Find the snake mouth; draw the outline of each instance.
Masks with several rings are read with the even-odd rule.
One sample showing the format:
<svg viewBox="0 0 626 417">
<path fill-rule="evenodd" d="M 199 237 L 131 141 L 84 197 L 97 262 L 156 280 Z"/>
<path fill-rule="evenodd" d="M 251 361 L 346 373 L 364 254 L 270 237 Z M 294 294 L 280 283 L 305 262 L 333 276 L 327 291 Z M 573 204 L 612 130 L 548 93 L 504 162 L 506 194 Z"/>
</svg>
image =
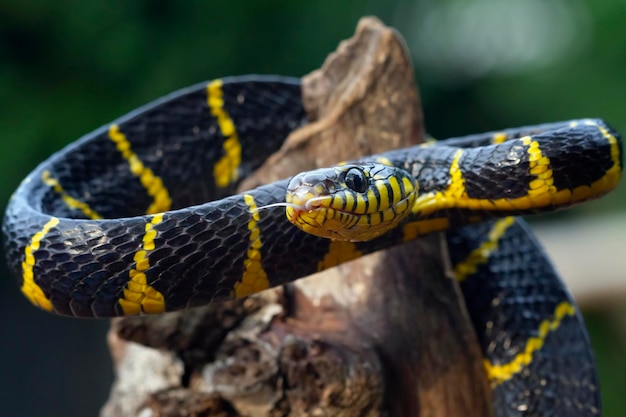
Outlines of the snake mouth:
<svg viewBox="0 0 626 417">
<path fill-rule="evenodd" d="M 301 185 L 289 191 L 286 198 L 287 214 L 289 221 L 295 224 L 302 215 L 309 214 L 320 209 L 324 209 L 328 207 L 332 199 L 330 195 L 319 189 L 320 187 L 305 185 Z"/>
<path fill-rule="evenodd" d="M 314 185 L 302 184 L 298 184 L 293 187 L 288 187 L 286 195 L 286 201 L 273 203 L 257 207 L 256 210 L 268 209 L 276 207 L 282 207 L 286 208 L 286 214 L 288 219 L 292 224 L 297 225 L 301 222 L 301 217 L 305 216 L 309 219 L 315 217 L 312 214 L 321 210 L 334 210 L 331 206 L 333 197 L 329 193 L 327 188 L 323 185 L 318 184 Z M 322 224 L 309 225 L 317 228 L 322 226 Z"/>
<path fill-rule="evenodd" d="M 329 239 L 355 242 L 371 240 L 386 233 L 394 228 L 410 214 L 415 198 L 415 193 L 411 193 L 383 210 L 373 212 L 357 213 L 353 211 L 334 207 L 331 204 L 333 196 L 325 196 L 313 197 L 299 201 L 295 199 L 300 203 L 287 206 L 287 216 L 290 222 L 307 233 Z M 308 196 L 304 190 L 300 196 Z"/>
<path fill-rule="evenodd" d="M 286 202 L 288 205 L 300 211 L 311 211 L 323 207 L 329 206 L 332 201 L 331 190 L 329 190 L 328 186 L 322 182 L 319 182 L 313 185 L 309 184 L 298 184 L 287 189 Z"/>
</svg>

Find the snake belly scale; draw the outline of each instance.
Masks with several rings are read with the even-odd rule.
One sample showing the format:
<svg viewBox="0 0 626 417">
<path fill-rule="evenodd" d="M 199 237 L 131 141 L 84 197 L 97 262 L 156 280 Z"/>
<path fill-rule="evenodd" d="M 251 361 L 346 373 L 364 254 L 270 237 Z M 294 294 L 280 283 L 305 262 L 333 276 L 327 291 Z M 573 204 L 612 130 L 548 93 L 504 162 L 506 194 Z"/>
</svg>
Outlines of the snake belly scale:
<svg viewBox="0 0 626 417">
<path fill-rule="evenodd" d="M 621 143 L 618 134 L 601 120 L 588 119 L 525 127 L 446 140 L 372 156 L 355 162 L 380 164 L 405 170 L 415 179 L 419 191 L 407 215 L 391 230 L 371 240 L 354 242 L 325 239 L 296 229 L 285 218 L 285 209 L 258 209 L 286 201 L 287 179 L 233 196 L 238 183 L 278 149 L 291 131 L 307 123 L 297 78 L 248 76 L 230 78 L 199 84 L 170 94 L 88 134 L 43 162 L 21 183 L 9 202 L 3 225 L 8 265 L 18 278 L 22 292 L 34 305 L 58 314 L 81 317 L 107 317 L 178 310 L 257 292 L 434 231 L 447 231 L 452 263 L 485 355 L 485 369 L 494 389 L 494 407 L 499 415 L 587 415 L 599 414 L 599 400 L 593 360 L 582 321 L 564 286 L 521 220 L 505 216 L 540 212 L 564 207 L 602 195 L 618 185 L 621 172 Z M 556 376 L 548 358 L 575 364 L 570 374 Z M 375 191 L 376 206 L 381 206 L 392 185 Z M 355 196 L 354 208 L 375 203 Z M 561 396 L 574 393 L 578 399 L 564 402 Z M 528 400 L 540 391 L 541 402 Z M 573 348 L 563 353 L 564 343 Z"/>
</svg>

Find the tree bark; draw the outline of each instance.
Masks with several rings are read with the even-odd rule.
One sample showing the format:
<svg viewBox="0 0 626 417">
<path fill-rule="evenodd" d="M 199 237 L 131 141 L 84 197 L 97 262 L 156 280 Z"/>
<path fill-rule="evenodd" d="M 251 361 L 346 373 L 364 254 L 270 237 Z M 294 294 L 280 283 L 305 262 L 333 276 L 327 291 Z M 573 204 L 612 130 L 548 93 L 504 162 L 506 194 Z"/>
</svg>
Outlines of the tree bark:
<svg viewBox="0 0 626 417">
<path fill-rule="evenodd" d="M 478 346 L 454 280 L 447 276 L 447 259 L 442 235 L 435 234 L 408 244 L 367 256 L 289 285 L 241 300 L 160 316 L 126 318 L 114 321 L 109 337 L 117 378 L 101 416 L 368 416 L 491 416 L 490 395 Z M 363 18 L 353 38 L 341 43 L 320 69 L 303 78 L 303 98 L 311 123 L 292 133 L 281 150 L 242 185 L 242 190 L 305 170 L 421 142 L 424 136 L 423 120 L 413 70 L 400 36 L 374 18 Z"/>
</svg>

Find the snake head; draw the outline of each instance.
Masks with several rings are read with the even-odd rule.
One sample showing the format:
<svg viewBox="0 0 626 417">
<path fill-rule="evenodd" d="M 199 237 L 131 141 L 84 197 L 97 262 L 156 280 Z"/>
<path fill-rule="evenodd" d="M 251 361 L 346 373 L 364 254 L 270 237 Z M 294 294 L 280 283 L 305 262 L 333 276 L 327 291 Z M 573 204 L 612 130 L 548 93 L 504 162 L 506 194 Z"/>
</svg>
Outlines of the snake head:
<svg viewBox="0 0 626 417">
<path fill-rule="evenodd" d="M 338 166 L 300 173 L 292 178 L 288 185 L 286 197 L 287 206 L 286 213 L 289 221 L 305 232 L 321 237 L 337 240 L 354 241 L 367 241 L 379 236 L 394 228 L 410 213 L 417 196 L 418 188 L 416 180 L 405 170 L 381 163 L 358 163 Z"/>
</svg>

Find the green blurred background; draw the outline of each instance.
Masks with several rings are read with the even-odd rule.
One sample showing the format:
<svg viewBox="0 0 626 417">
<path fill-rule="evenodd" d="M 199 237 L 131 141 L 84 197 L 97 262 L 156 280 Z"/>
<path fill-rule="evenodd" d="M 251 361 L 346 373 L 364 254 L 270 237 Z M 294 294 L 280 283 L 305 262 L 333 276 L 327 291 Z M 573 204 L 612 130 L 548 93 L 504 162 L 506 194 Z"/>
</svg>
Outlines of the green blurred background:
<svg viewBox="0 0 626 417">
<path fill-rule="evenodd" d="M 300 76 L 318 67 L 341 39 L 351 36 L 359 16 L 375 14 L 404 35 L 413 56 L 429 132 L 439 138 L 508 127 L 582 117 L 602 117 L 619 131 L 626 132 L 626 4 L 620 0 L 490 0 L 298 1 L 294 0 L 209 2 L 205 1 L 168 2 L 143 0 L 120 2 L 66 0 L 50 1 L 0 0 L 0 144 L 1 200 L 4 205 L 19 182 L 35 165 L 69 142 L 141 104 L 180 87 L 219 76 L 252 73 L 271 73 Z M 28 305 L 3 267 L 0 285 L 0 416 L 95 416 L 107 395 L 113 376 L 105 342 L 106 322 L 65 319 L 45 314 Z M 590 304 L 585 313 L 598 358 L 606 416 L 620 416 L 626 408 L 626 297 L 617 290 L 609 301 Z M 560 217 L 550 216 L 549 221 L 567 221 L 570 229 L 581 219 L 619 215 L 626 206 L 625 186 L 616 193 Z M 613 247 L 606 257 L 624 257 L 623 247 Z M 585 236 L 579 237 L 581 247 L 585 245 Z"/>
</svg>

